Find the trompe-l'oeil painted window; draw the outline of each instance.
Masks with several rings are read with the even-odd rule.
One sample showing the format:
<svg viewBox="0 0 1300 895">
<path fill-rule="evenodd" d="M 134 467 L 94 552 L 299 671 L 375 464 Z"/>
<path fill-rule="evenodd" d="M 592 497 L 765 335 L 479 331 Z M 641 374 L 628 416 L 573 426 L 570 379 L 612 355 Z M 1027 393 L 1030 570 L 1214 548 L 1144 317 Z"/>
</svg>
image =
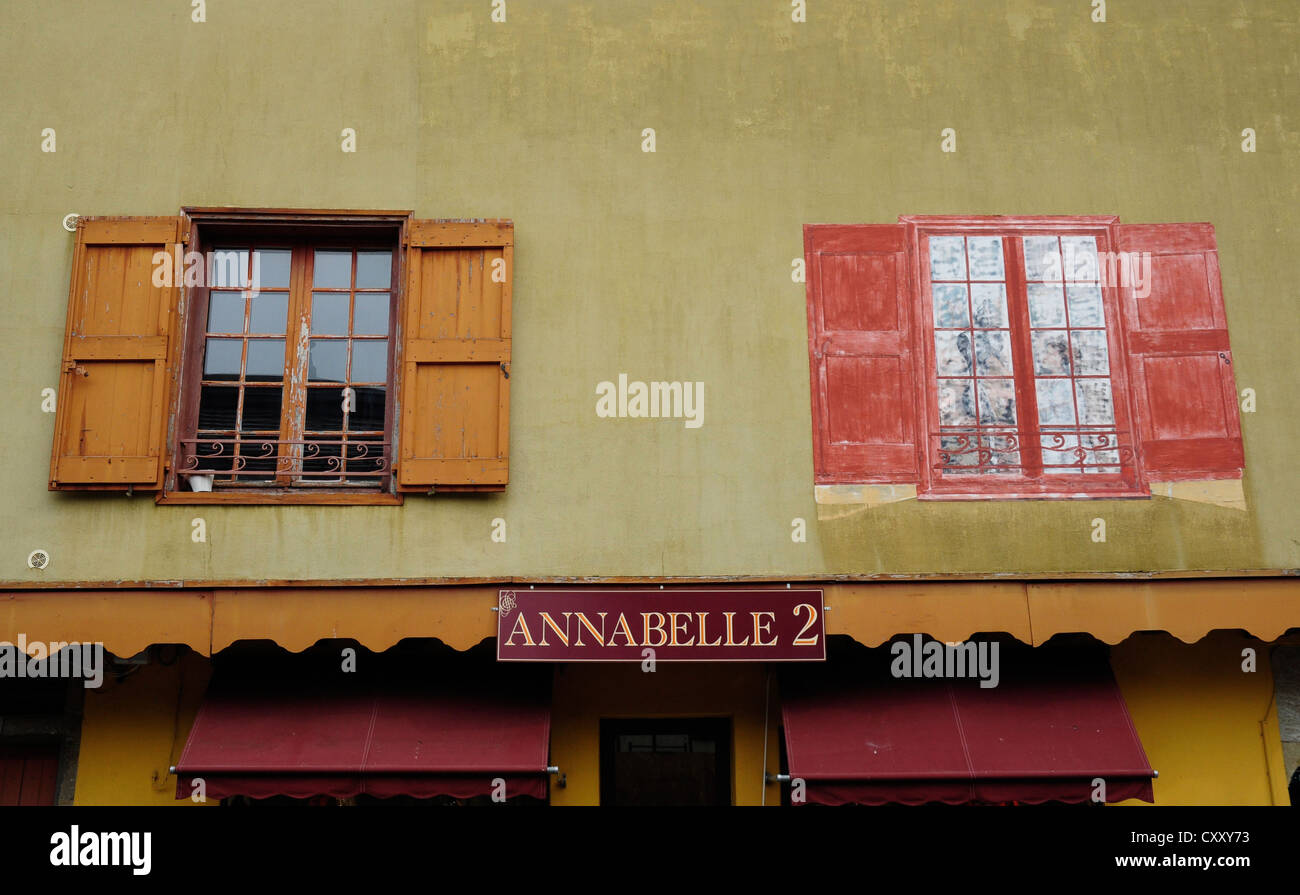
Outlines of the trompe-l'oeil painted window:
<svg viewBox="0 0 1300 895">
<path fill-rule="evenodd" d="M 937 498 L 1147 496 L 1150 483 L 1241 477 L 1243 454 L 1213 228 L 1209 224 L 1122 225 L 1113 217 L 1036 218 L 903 216 L 898 224 L 805 226 L 816 483 L 870 485 L 909 486 L 914 496 Z"/>
<path fill-rule="evenodd" d="M 1027 236 L 936 235 L 925 238 L 932 309 L 938 427 L 933 434 L 938 471 L 945 476 L 981 474 L 1009 475 L 1120 474 L 1121 448 L 1131 462 L 1130 433 L 1117 429 L 1112 387 L 1106 316 L 1100 287 L 1097 242 L 1094 236 L 1046 234 Z"/>
</svg>

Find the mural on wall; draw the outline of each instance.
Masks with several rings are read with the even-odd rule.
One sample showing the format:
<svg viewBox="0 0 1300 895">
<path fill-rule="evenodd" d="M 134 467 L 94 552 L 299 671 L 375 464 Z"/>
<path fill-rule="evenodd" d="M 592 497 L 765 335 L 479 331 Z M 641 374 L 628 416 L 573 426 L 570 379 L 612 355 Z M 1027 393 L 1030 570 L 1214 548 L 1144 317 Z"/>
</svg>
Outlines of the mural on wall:
<svg viewBox="0 0 1300 895">
<path fill-rule="evenodd" d="M 913 498 L 1058 498 L 1182 496 L 1244 509 L 1240 485 L 1244 459 L 1214 231 L 1210 224 L 1123 225 L 1114 217 L 1001 217 L 903 216 L 897 225 L 805 226 L 815 465 L 820 498 L 849 490 L 864 502 Z"/>
</svg>

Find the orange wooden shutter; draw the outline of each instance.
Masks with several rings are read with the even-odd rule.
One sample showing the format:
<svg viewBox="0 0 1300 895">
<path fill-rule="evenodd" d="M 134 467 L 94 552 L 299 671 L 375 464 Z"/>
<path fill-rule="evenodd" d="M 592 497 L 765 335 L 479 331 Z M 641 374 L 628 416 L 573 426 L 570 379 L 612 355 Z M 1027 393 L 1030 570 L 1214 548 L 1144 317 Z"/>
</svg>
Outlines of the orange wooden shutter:
<svg viewBox="0 0 1300 895">
<path fill-rule="evenodd" d="M 816 483 L 918 483 L 918 387 L 912 355 L 910 326 L 911 308 L 905 225 L 806 225 L 805 244 Z"/>
<path fill-rule="evenodd" d="M 174 264 L 182 217 L 135 218 L 79 218 L 77 228 L 51 466 L 49 489 L 95 490 L 156 489 L 163 485 L 169 370 L 177 340 L 174 336 L 182 270 L 173 270 L 169 285 L 154 286 L 154 254 L 166 251 Z"/>
<path fill-rule="evenodd" d="M 513 277 L 513 226 L 512 222 L 453 223 L 413 220 L 408 227 L 407 283 L 402 335 L 401 423 L 398 468 L 399 490 L 498 490 L 508 483 L 508 420 L 511 337 L 511 285 Z"/>
<path fill-rule="evenodd" d="M 1239 477 L 1245 462 L 1214 230 L 1211 224 L 1164 224 L 1156 225 L 1115 225 L 1117 251 L 1150 254 L 1150 294 L 1140 297 L 1133 281 L 1121 284 L 1120 292 L 1141 458 L 1148 481 L 1164 481 Z"/>
</svg>

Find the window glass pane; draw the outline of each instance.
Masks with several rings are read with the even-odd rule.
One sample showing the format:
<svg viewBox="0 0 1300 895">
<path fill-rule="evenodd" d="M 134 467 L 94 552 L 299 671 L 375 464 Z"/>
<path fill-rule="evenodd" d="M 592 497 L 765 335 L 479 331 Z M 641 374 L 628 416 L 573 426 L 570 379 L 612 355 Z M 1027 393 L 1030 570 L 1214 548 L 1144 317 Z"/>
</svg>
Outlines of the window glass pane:
<svg viewBox="0 0 1300 895">
<path fill-rule="evenodd" d="M 356 438 L 349 436 L 347 451 L 347 470 L 350 475 L 377 471 L 383 468 L 383 457 L 384 453 L 381 436 L 363 436 Z"/>
<path fill-rule="evenodd" d="M 992 331 L 975 331 L 975 337 L 977 372 L 980 376 L 997 376 L 1012 375 L 1013 371 L 1010 340 L 1006 331 L 996 330 Z"/>
<path fill-rule="evenodd" d="M 970 280 L 1004 280 L 1003 246 L 1001 237 L 970 237 L 967 242 L 970 261 Z"/>
<path fill-rule="evenodd" d="M 349 295 L 341 293 L 313 293 L 312 306 L 311 333 L 318 335 L 348 335 L 348 325 Z"/>
<path fill-rule="evenodd" d="M 1111 474 L 1120 473 L 1119 465 L 1109 466 L 1103 464 L 1118 464 L 1120 460 L 1119 452 L 1114 449 L 1116 442 L 1116 436 L 1108 434 L 1099 435 L 1084 435 L 1082 441 L 1084 448 L 1107 448 L 1103 450 L 1091 449 L 1085 451 L 1085 462 L 1089 465 L 1084 468 L 1084 473 L 1103 474 Z"/>
<path fill-rule="evenodd" d="M 1070 364 L 1066 330 L 1049 330 L 1032 332 L 1032 348 L 1036 375 L 1070 375 Z"/>
<path fill-rule="evenodd" d="M 389 331 L 389 315 L 390 297 L 388 293 L 358 293 L 354 296 L 353 333 L 357 335 L 387 335 Z"/>
<path fill-rule="evenodd" d="M 940 380 L 938 387 L 938 395 L 940 422 L 942 426 L 973 426 L 976 422 L 973 384 L 971 380 L 950 380 Z"/>
<path fill-rule="evenodd" d="M 1108 349 L 1105 330 L 1072 330 L 1071 339 L 1077 374 L 1084 375 L 1109 374 Z"/>
<path fill-rule="evenodd" d="M 1098 259 L 1095 236 L 1063 236 L 1061 240 L 1065 275 L 1067 280 L 1076 281 L 1096 281 L 1098 277 Z"/>
<path fill-rule="evenodd" d="M 357 256 L 357 267 L 356 288 L 382 288 L 387 289 L 391 284 L 392 254 L 388 251 L 376 252 L 358 251 Z"/>
<path fill-rule="evenodd" d="M 208 284 L 210 288 L 246 288 L 249 283 L 249 254 L 247 249 L 222 248 L 213 250 L 205 260 L 208 265 Z"/>
<path fill-rule="evenodd" d="M 978 436 L 971 434 L 956 434 L 943 436 L 939 440 L 939 461 L 945 468 L 971 466 L 978 465 Z"/>
<path fill-rule="evenodd" d="M 988 453 L 983 460 L 983 465 L 993 467 L 984 471 L 995 474 L 1005 474 L 1015 472 L 1020 463 L 1019 452 L 1016 448 L 1018 443 L 1017 436 L 1011 435 L 982 436 L 981 443 Z"/>
<path fill-rule="evenodd" d="M 993 328 L 1006 327 L 1008 323 L 1006 295 L 1006 286 L 1001 283 L 976 283 L 971 285 L 971 295 L 976 327 L 989 327 Z"/>
<path fill-rule="evenodd" d="M 1109 379 L 1082 379 L 1075 382 L 1080 418 L 1080 422 L 1085 425 L 1114 425 L 1114 415 Z"/>
<path fill-rule="evenodd" d="M 1036 385 L 1039 421 L 1042 426 L 1074 424 L 1075 420 L 1073 398 L 1071 391 L 1071 379 L 1036 379 Z"/>
<path fill-rule="evenodd" d="M 307 388 L 305 429 L 310 432 L 323 431 L 341 431 L 343 427 L 343 411 L 344 393 L 342 388 L 326 387 Z"/>
<path fill-rule="evenodd" d="M 242 416 L 241 429 L 246 432 L 256 431 L 278 433 L 281 423 L 282 388 L 278 387 L 247 387 L 244 391 L 244 403 Z"/>
<path fill-rule="evenodd" d="M 941 328 L 965 327 L 970 326 L 967 295 L 967 287 L 963 284 L 933 284 L 932 290 L 934 309 L 935 326 Z"/>
<path fill-rule="evenodd" d="M 242 354 L 243 340 L 209 338 L 206 342 L 204 361 L 204 379 L 238 379 Z"/>
<path fill-rule="evenodd" d="M 236 427 L 236 417 L 238 406 L 239 388 L 230 386 L 206 386 L 201 386 L 198 414 L 198 429 L 203 430 L 222 430 L 233 431 Z"/>
<path fill-rule="evenodd" d="M 937 370 L 939 376 L 969 376 L 972 372 L 970 333 L 964 332 L 935 331 L 935 337 Z"/>
<path fill-rule="evenodd" d="M 931 280 L 966 280 L 964 237 L 936 236 L 929 239 Z"/>
<path fill-rule="evenodd" d="M 1076 473 L 1080 471 L 1077 465 L 1079 461 L 1078 451 L 1079 445 L 1077 434 L 1067 432 L 1044 432 L 1040 435 L 1042 447 L 1042 460 L 1045 473 L 1051 474 Z"/>
<path fill-rule="evenodd" d="M 1072 284 L 1067 287 L 1069 305 L 1070 321 L 1072 326 L 1104 326 L 1105 322 L 1100 289 L 1099 285 L 1078 285 Z"/>
<path fill-rule="evenodd" d="M 339 444 L 322 444 L 318 442 L 312 442 L 304 446 L 302 469 L 306 473 L 318 473 L 308 478 L 314 482 L 337 480 L 341 469 L 343 445 Z"/>
<path fill-rule="evenodd" d="M 1057 236 L 1026 236 L 1023 241 L 1026 277 L 1029 280 L 1042 280 L 1060 282 L 1062 273 Z"/>
<path fill-rule="evenodd" d="M 979 423 L 984 426 L 995 425 L 1002 426 L 1016 424 L 1016 415 L 1014 381 L 1009 379 L 992 379 L 978 381 L 979 411 Z"/>
<path fill-rule="evenodd" d="M 217 333 L 244 333 L 244 298 L 242 293 L 210 291 L 207 331 Z"/>
<path fill-rule="evenodd" d="M 249 333 L 257 334 L 285 334 L 286 328 L 288 293 L 263 293 L 251 298 L 250 323 Z"/>
<path fill-rule="evenodd" d="M 318 250 L 314 252 L 313 286 L 319 288 L 351 288 L 352 251 L 336 251 Z"/>
<path fill-rule="evenodd" d="M 254 251 L 254 284 L 257 289 L 289 289 L 290 281 L 291 250 L 263 249 Z"/>
<path fill-rule="evenodd" d="M 1027 287 L 1031 325 L 1035 327 L 1043 327 L 1064 326 L 1066 322 L 1062 286 L 1058 284 L 1043 284 L 1029 283 Z"/>
<path fill-rule="evenodd" d="M 248 344 L 248 355 L 245 376 L 245 380 L 283 380 L 285 369 L 284 352 L 285 340 L 275 340 L 250 340 Z"/>
<path fill-rule="evenodd" d="M 386 341 L 369 340 L 367 341 L 353 341 L 352 358 L 351 381 L 358 382 L 387 382 L 387 351 L 388 345 Z"/>
<path fill-rule="evenodd" d="M 356 387 L 354 391 L 354 409 L 349 416 L 348 431 L 383 431 L 385 424 L 386 389 L 381 387 Z"/>
<path fill-rule="evenodd" d="M 309 354 L 309 366 L 308 377 L 309 381 L 323 381 L 344 382 L 346 378 L 347 340 L 322 340 L 314 339 L 310 341 Z"/>
</svg>

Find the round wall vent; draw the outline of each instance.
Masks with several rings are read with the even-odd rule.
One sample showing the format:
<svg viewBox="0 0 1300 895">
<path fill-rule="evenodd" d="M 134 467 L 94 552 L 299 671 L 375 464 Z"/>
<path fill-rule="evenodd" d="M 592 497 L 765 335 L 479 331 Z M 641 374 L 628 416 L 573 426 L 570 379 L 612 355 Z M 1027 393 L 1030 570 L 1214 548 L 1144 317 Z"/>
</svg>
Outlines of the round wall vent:
<svg viewBox="0 0 1300 895">
<path fill-rule="evenodd" d="M 50 556 L 46 550 L 38 549 L 31 552 L 26 560 L 29 568 L 36 570 L 43 570 L 50 564 Z"/>
</svg>

